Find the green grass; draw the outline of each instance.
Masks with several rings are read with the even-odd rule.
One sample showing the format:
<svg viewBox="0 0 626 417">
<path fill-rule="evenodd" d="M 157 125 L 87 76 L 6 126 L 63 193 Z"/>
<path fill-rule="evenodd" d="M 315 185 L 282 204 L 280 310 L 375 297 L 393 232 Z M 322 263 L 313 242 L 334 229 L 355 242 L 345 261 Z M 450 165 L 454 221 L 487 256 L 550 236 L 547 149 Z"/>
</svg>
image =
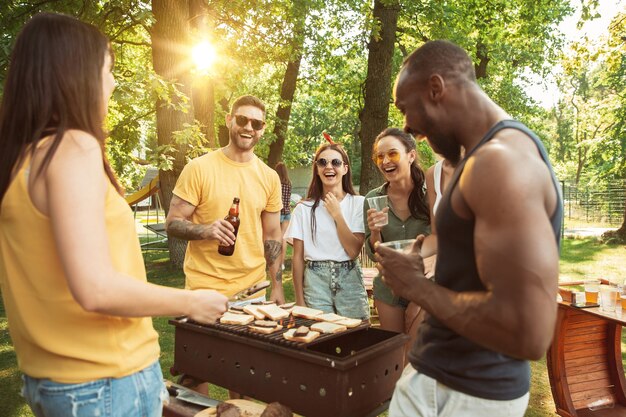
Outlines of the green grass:
<svg viewBox="0 0 626 417">
<path fill-rule="evenodd" d="M 7 417 L 21 417 L 32 416 L 32 413 L 20 395 L 21 385 L 22 387 L 21 375 L 17 367 L 17 361 L 14 350 L 11 343 L 5 309 L 3 304 L 0 299 L 0 400 L 0 416 Z"/>
<path fill-rule="evenodd" d="M 601 243 L 596 239 L 589 238 L 585 239 L 564 239 L 561 254 L 560 271 L 561 281 L 576 281 L 591 277 L 596 278 L 602 278 L 612 281 L 622 283 L 626 277 L 624 273 L 626 265 L 626 247 L 622 245 L 608 244 Z"/>
<path fill-rule="evenodd" d="M 594 239 L 566 239 L 563 244 L 561 259 L 561 277 L 562 281 L 580 280 L 588 276 L 612 279 L 624 278 L 620 271 L 626 270 L 626 247 L 618 245 L 602 245 Z M 21 380 L 8 332 L 8 326 L 3 305 L 0 301 L 0 400 L 0 417 L 33 417 L 19 393 L 21 388 Z M 543 360 L 531 363 L 532 377 L 530 403 L 525 417 L 539 417 L 554 415 L 554 406 L 546 369 L 545 358 Z M 182 288 L 184 284 L 184 278 L 181 271 L 170 268 L 166 248 L 161 244 L 161 250 L 155 249 L 144 251 L 149 281 L 161 285 Z M 168 318 L 154 318 L 154 325 L 160 337 L 161 353 L 161 367 L 165 376 L 172 379 L 169 370 L 173 363 L 174 337 L 173 326 L 168 324 Z M 284 278 L 284 284 L 287 300 L 294 300 L 291 274 L 287 268 Z M 227 398 L 227 390 L 214 386 L 210 386 L 210 396 L 222 400 Z M 623 357 L 626 362 L 626 338 L 622 338 Z M 291 255 L 288 250 L 288 260 Z"/>
</svg>

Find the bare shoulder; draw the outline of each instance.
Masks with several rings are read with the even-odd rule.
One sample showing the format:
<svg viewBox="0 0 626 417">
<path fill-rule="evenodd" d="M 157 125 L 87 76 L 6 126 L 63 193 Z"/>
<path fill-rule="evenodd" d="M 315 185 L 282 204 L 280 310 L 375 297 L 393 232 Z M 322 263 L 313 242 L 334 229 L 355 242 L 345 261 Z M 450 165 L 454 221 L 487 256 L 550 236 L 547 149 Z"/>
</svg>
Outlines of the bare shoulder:
<svg viewBox="0 0 626 417">
<path fill-rule="evenodd" d="M 104 169 L 104 163 L 101 146 L 97 139 L 84 131 L 76 130 L 68 130 L 64 135 L 46 171 L 46 181 L 52 194 L 59 196 L 76 195 L 80 194 L 83 200 L 89 204 L 101 201 L 105 194 L 108 182 Z"/>
<path fill-rule="evenodd" d="M 65 132 L 64 136 L 59 145 L 57 152 L 59 156 L 79 156 L 87 158 L 96 158 L 100 159 L 102 158 L 101 154 L 102 150 L 100 143 L 94 136 L 84 131 L 72 129 Z"/>
<path fill-rule="evenodd" d="M 427 193 L 433 192 L 434 194 L 434 175 L 435 165 L 433 165 L 427 169 L 425 173 L 425 178 Z"/>
<path fill-rule="evenodd" d="M 532 139 L 522 132 L 512 129 L 506 129 L 501 131 L 492 139 L 475 152 L 468 160 L 460 182 L 464 197 L 470 205 L 479 204 L 479 200 L 485 201 L 485 197 L 489 198 L 490 204 L 505 200 L 524 201 L 528 203 L 538 202 L 544 205 L 548 209 L 556 205 L 556 193 L 548 167 L 542 158 L 536 145 Z"/>
<path fill-rule="evenodd" d="M 70 164 L 75 165 L 90 166 L 102 169 L 102 153 L 101 146 L 97 139 L 88 133 L 80 130 L 68 130 L 64 134 L 50 162 L 50 167 L 53 171 L 57 168 L 64 169 Z M 43 158 L 53 144 L 53 140 L 44 140 L 37 148 L 33 164 L 35 168 L 42 162 Z"/>
<path fill-rule="evenodd" d="M 93 135 L 81 130 L 71 129 L 66 132 L 63 139 L 64 146 L 69 146 L 84 150 L 102 149 L 99 142 Z"/>
<path fill-rule="evenodd" d="M 426 170 L 425 175 L 428 180 L 429 177 L 432 178 L 434 177 L 434 174 L 436 163 L 435 163 Z"/>
</svg>

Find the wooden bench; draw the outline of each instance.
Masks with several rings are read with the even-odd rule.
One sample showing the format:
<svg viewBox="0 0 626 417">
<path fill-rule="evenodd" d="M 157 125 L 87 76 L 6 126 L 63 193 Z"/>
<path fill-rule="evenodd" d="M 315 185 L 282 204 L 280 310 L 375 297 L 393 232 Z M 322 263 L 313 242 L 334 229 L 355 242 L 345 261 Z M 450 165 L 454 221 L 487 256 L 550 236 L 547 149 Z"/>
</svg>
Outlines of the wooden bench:
<svg viewBox="0 0 626 417">
<path fill-rule="evenodd" d="M 547 353 L 547 367 L 557 414 L 566 417 L 609 417 L 626 416 L 626 385 L 621 353 L 621 330 L 626 321 L 626 314 L 602 312 L 599 307 L 582 309 L 571 306 L 567 290 L 561 289 L 560 293 L 564 298 L 564 302 L 559 303 L 556 329 L 553 341 Z M 600 405 L 605 400 L 610 406 L 606 408 L 599 407 L 594 410 L 593 404 Z"/>
</svg>

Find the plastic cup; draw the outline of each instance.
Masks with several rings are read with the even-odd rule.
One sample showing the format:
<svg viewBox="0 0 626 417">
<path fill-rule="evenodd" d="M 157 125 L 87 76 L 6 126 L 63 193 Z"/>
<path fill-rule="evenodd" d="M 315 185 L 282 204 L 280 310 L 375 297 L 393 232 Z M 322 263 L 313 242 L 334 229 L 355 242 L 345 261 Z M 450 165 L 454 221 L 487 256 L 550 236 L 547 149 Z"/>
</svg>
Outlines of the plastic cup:
<svg viewBox="0 0 626 417">
<path fill-rule="evenodd" d="M 609 312 L 615 312 L 618 296 L 617 286 L 602 285 L 600 289 L 602 310 Z"/>
<path fill-rule="evenodd" d="M 591 303 L 598 303 L 598 296 L 600 289 L 600 280 L 596 279 L 590 279 L 584 281 L 584 286 L 585 296 L 586 302 Z"/>
<path fill-rule="evenodd" d="M 384 196 L 371 197 L 367 199 L 370 208 L 373 208 L 380 212 L 386 207 L 388 207 L 388 198 L 385 194 Z M 380 227 L 384 226 L 388 224 L 388 214 L 386 211 L 384 214 L 384 220 L 381 221 L 375 224 L 376 227 Z"/>
<path fill-rule="evenodd" d="M 415 239 L 408 239 L 404 240 L 401 240 L 385 242 L 380 243 L 381 246 L 387 247 L 400 251 L 405 251 L 410 249 Z"/>
</svg>

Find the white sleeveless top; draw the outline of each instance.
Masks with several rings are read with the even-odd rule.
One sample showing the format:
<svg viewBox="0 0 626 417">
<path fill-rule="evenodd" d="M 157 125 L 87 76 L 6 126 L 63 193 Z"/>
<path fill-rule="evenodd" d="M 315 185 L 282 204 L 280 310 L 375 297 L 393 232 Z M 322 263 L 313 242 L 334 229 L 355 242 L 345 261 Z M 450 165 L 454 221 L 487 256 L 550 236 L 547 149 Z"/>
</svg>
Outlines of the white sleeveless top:
<svg viewBox="0 0 626 417">
<path fill-rule="evenodd" d="M 436 198 L 433 207 L 433 214 L 435 214 L 437 210 L 439 204 L 442 198 L 441 182 L 442 178 L 442 174 L 443 162 L 445 160 L 441 160 L 436 163 L 434 170 L 434 189 L 436 194 Z"/>
</svg>

